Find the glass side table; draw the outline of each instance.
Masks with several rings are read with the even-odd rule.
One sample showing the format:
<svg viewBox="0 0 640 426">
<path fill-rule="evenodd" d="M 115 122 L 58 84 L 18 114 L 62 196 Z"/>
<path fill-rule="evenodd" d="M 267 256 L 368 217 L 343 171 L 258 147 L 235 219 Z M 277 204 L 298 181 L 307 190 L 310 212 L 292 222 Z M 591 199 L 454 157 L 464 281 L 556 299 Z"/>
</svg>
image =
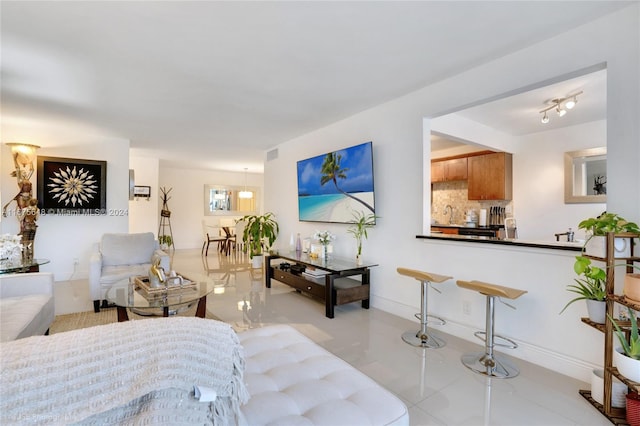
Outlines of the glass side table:
<svg viewBox="0 0 640 426">
<path fill-rule="evenodd" d="M 29 261 L 19 260 L 21 261 L 12 261 L 4 260 L 0 261 L 0 274 L 18 273 L 33 272 L 38 272 L 41 265 L 47 264 L 51 261 L 49 259 L 39 258 L 35 258 Z"/>
</svg>

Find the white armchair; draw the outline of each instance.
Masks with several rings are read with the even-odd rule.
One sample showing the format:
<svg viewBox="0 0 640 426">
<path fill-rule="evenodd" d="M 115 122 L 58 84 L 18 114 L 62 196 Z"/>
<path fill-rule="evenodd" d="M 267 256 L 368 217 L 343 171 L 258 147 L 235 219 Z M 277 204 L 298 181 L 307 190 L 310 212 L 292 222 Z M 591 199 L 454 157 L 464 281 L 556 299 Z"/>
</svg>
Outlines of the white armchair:
<svg viewBox="0 0 640 426">
<path fill-rule="evenodd" d="M 155 256 L 161 259 L 160 264 L 167 272 L 170 268 L 170 259 L 168 254 L 159 249 L 159 244 L 152 232 L 127 234 L 111 233 L 104 234 L 100 243 L 96 243 L 90 259 L 89 284 L 90 288 L 90 295 L 94 303 L 94 311 L 99 312 L 102 300 L 102 307 L 107 307 L 106 294 L 113 284 L 134 275 L 148 275 L 150 267 Z"/>
<path fill-rule="evenodd" d="M 0 275 L 0 341 L 3 342 L 31 336 L 48 334 L 48 330 L 55 317 L 55 309 L 53 287 L 54 281 L 52 272 L 39 272 L 37 273 L 24 273 Z"/>
</svg>

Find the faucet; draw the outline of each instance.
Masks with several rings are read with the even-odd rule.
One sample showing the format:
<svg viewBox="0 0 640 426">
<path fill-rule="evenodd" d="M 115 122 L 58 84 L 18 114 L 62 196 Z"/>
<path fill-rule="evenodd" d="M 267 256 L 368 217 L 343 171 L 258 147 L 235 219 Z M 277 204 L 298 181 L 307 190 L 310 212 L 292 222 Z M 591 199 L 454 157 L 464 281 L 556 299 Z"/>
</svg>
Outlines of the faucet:
<svg viewBox="0 0 640 426">
<path fill-rule="evenodd" d="M 559 241 L 559 237 L 562 236 L 566 235 L 567 237 L 567 242 L 573 242 L 574 240 L 574 233 L 570 227 L 567 232 L 563 233 L 558 233 L 554 234 L 556 238 L 556 241 Z"/>
<path fill-rule="evenodd" d="M 449 210 L 450 216 L 449 220 L 449 224 L 453 224 L 453 217 L 454 211 L 452 206 L 451 205 L 447 205 L 445 206 L 444 215 L 448 214 L 447 213 L 447 210 Z"/>
</svg>

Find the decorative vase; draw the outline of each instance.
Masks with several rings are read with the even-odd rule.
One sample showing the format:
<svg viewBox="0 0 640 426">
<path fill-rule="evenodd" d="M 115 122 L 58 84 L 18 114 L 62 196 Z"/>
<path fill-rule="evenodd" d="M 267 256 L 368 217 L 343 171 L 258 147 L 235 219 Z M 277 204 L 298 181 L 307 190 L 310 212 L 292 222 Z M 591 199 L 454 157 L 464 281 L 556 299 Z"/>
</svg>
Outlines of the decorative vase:
<svg viewBox="0 0 640 426">
<path fill-rule="evenodd" d="M 586 300 L 588 315 L 589 319 L 594 322 L 600 324 L 604 324 L 606 319 L 606 302 L 604 301 L 592 300 L 588 299 Z"/>
<path fill-rule="evenodd" d="M 597 403 L 604 404 L 604 370 L 600 369 L 593 369 L 591 377 L 591 396 Z M 613 407 L 624 408 L 626 403 L 627 386 L 614 377 L 613 380 L 612 394 L 611 399 Z"/>
<path fill-rule="evenodd" d="M 607 241 L 605 236 L 592 236 L 584 246 L 585 254 L 596 257 L 602 258 L 606 258 L 606 247 Z M 619 258 L 630 257 L 630 245 L 626 238 L 614 238 L 614 257 Z"/>
<path fill-rule="evenodd" d="M 640 382 L 640 361 L 627 356 L 624 352 L 623 347 L 616 347 L 613 353 L 614 362 L 620 374 L 630 380 L 636 382 Z"/>
<path fill-rule="evenodd" d="M 362 261 L 362 257 L 361 254 L 357 254 L 356 257 L 356 265 L 361 265 Z"/>
<path fill-rule="evenodd" d="M 623 293 L 626 299 L 636 302 L 640 302 L 640 274 L 634 273 L 627 273 L 624 278 L 624 282 Z"/>
<path fill-rule="evenodd" d="M 252 264 L 252 268 L 255 269 L 261 269 L 263 265 L 263 255 L 261 254 L 259 255 L 255 255 L 251 258 Z"/>
<path fill-rule="evenodd" d="M 322 259 L 326 261 L 328 260 L 328 246 L 327 244 L 323 244 L 322 247 Z"/>
</svg>

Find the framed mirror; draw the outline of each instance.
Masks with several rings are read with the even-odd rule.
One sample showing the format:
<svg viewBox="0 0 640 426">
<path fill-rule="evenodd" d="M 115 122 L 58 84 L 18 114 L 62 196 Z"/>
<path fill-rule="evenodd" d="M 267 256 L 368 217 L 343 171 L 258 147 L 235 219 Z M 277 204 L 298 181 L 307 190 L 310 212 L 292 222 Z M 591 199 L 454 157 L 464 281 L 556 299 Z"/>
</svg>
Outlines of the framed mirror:
<svg viewBox="0 0 640 426">
<path fill-rule="evenodd" d="M 204 185 L 204 215 L 230 215 L 251 213 L 256 211 L 258 192 L 258 188 L 252 187 L 226 186 L 220 185 Z"/>
<path fill-rule="evenodd" d="M 565 187 L 565 204 L 582 203 L 606 203 L 606 185 L 607 181 L 606 158 L 606 147 L 595 148 L 569 152 L 565 152 L 564 159 Z"/>
</svg>

